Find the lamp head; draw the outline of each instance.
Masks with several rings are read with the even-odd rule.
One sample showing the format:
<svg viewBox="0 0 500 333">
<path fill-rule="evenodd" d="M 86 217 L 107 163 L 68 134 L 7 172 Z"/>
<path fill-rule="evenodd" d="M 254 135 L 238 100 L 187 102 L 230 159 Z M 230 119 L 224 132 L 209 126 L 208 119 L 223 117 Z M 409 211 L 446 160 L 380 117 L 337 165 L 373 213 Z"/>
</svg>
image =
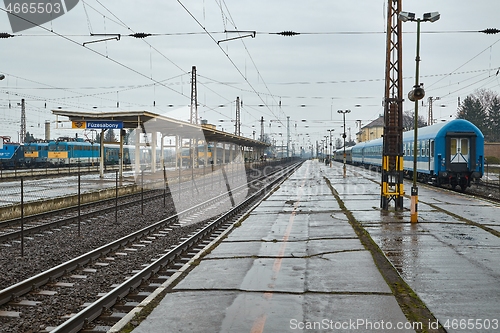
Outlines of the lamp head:
<svg viewBox="0 0 500 333">
<path fill-rule="evenodd" d="M 423 18 L 424 21 L 427 21 L 434 22 L 440 19 L 440 15 L 439 12 L 431 12 L 429 13 L 424 13 Z"/>
<path fill-rule="evenodd" d="M 404 22 L 409 21 L 414 21 L 415 19 L 415 13 L 408 12 L 404 11 L 401 11 L 398 16 L 398 19 Z"/>
</svg>

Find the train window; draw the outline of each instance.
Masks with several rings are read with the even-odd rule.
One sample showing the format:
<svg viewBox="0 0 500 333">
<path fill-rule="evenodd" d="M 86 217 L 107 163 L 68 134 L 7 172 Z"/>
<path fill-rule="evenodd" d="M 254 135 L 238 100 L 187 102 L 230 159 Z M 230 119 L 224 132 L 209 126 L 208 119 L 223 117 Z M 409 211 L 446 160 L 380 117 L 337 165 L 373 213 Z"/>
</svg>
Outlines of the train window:
<svg viewBox="0 0 500 333">
<path fill-rule="evenodd" d="M 430 144 L 430 156 L 433 157 L 434 157 L 434 141 L 431 141 Z"/>
<path fill-rule="evenodd" d="M 451 139 L 450 146 L 450 151 L 451 155 L 453 155 L 457 154 L 457 144 L 456 139 Z"/>
<path fill-rule="evenodd" d="M 463 155 L 467 155 L 469 154 L 468 149 L 469 151 L 468 141 L 470 140 L 466 139 L 461 139 L 461 152 Z"/>
</svg>

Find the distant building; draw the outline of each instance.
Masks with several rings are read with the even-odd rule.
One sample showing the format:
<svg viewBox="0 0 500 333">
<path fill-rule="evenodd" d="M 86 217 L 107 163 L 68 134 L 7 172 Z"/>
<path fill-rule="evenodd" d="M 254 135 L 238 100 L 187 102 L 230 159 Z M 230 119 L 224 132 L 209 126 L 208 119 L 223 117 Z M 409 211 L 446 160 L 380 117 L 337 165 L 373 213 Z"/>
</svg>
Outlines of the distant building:
<svg viewBox="0 0 500 333">
<path fill-rule="evenodd" d="M 379 116 L 379 118 L 362 127 L 360 131 L 356 133 L 357 139 L 358 142 L 362 142 L 380 138 L 383 136 L 384 124 L 385 124 L 383 116 Z"/>
</svg>

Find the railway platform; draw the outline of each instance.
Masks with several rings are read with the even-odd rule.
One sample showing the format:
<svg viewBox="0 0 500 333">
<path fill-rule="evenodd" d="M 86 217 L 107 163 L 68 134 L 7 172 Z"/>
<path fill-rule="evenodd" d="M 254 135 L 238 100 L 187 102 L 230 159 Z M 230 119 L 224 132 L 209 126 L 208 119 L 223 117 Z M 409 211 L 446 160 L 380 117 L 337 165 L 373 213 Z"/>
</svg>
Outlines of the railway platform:
<svg viewBox="0 0 500 333">
<path fill-rule="evenodd" d="M 410 224 L 410 210 L 385 212 L 380 210 L 380 174 L 348 165 L 347 176 L 343 177 L 342 164 L 334 163 L 331 168 L 316 161 L 308 161 L 273 193 L 252 211 L 240 225 L 206 248 L 206 253 L 180 269 L 177 281 L 175 275 L 160 288 L 157 294 L 164 296 L 161 301 L 149 298 L 112 328 L 110 332 L 119 332 L 128 322 L 136 325 L 134 333 L 157 332 L 419 332 L 500 332 L 498 308 L 500 301 L 500 221 L 498 217 L 500 208 L 497 204 L 426 186 L 419 187 L 419 223 Z M 153 305 L 157 306 L 142 321 L 133 315 Z M 405 207 L 409 207 L 409 199 L 405 197 Z"/>
</svg>

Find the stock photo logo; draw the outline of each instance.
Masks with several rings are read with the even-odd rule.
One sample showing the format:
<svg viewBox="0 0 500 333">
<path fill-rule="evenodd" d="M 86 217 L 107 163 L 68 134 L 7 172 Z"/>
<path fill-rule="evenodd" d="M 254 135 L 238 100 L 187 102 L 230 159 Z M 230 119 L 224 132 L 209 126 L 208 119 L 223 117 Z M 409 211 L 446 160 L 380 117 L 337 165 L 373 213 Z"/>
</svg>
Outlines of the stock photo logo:
<svg viewBox="0 0 500 333">
<path fill-rule="evenodd" d="M 235 147 L 231 148 L 227 145 L 216 144 L 208 146 L 201 126 L 189 126 L 168 129 L 167 138 L 173 138 L 172 142 L 168 141 L 168 147 L 161 148 L 161 132 L 169 126 L 155 119 L 144 123 L 142 128 L 133 130 L 129 135 L 128 145 L 132 151 L 140 152 L 138 161 L 134 153 L 130 154 L 130 162 L 133 167 L 134 178 L 141 186 L 154 188 L 159 184 L 167 183 L 171 192 L 171 197 L 181 225 L 194 224 L 219 215 L 238 205 L 246 199 L 249 190 L 242 151 Z M 185 210 L 198 205 L 203 205 L 197 214 L 183 214 Z M 217 198 L 213 203 L 206 205 L 206 201 Z M 161 164 L 162 156 L 167 161 L 163 167 Z M 178 162 L 168 163 L 175 160 Z"/>
<path fill-rule="evenodd" d="M 51 21 L 67 13 L 78 4 L 79 0 L 39 0 L 35 2 L 27 2 L 27 0 L 4 0 L 5 9 L 7 12 L 11 27 L 14 33 L 35 27 Z"/>
</svg>

